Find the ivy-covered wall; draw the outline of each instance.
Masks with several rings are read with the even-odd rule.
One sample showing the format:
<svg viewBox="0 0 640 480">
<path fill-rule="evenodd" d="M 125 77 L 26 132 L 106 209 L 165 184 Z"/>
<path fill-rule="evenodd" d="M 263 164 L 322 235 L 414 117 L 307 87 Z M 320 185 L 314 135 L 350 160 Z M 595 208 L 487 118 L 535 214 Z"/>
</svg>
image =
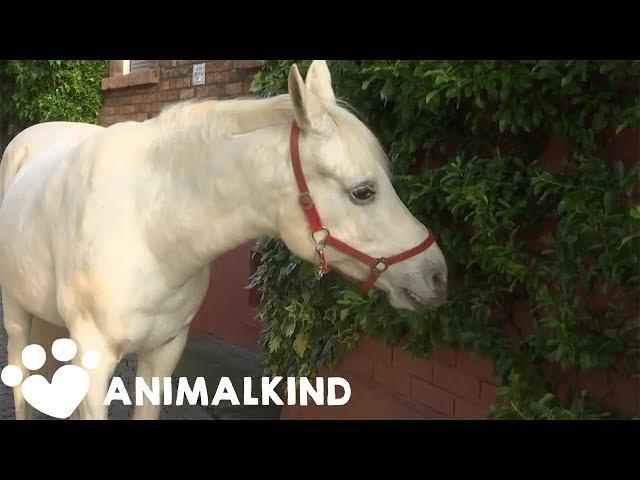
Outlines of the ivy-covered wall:
<svg viewBox="0 0 640 480">
<path fill-rule="evenodd" d="M 621 370 L 637 380 L 640 364 L 640 329 L 638 289 L 640 281 L 640 197 L 638 157 L 619 155 L 608 147 L 617 135 L 637 137 L 640 124 L 640 61 L 331 61 L 330 66 L 337 95 L 353 105 L 388 149 L 398 193 L 416 217 L 436 232 L 450 269 L 451 296 L 447 306 L 421 315 L 395 311 L 378 291 L 367 297 L 335 274 L 317 280 L 313 267 L 290 254 L 280 241 L 265 238 L 259 245 L 262 262 L 252 281 L 262 291 L 265 329 L 262 348 L 269 371 L 283 375 L 311 375 L 323 366 L 334 366 L 345 351 L 353 347 L 362 332 L 403 347 L 414 355 L 428 356 L 436 344 L 492 356 L 503 385 L 490 414 L 495 418 L 600 418 L 609 414 L 598 404 L 599 391 L 577 392 L 573 399 L 559 400 L 553 395 L 560 372 L 570 369 L 587 372 L 593 369 Z M 269 61 L 253 81 L 253 90 L 267 96 L 285 92 L 290 61 Z M 511 309 L 524 303 L 533 321 L 525 328 L 508 324 Z M 545 164 L 545 151 L 551 146 L 564 152 L 564 163 Z M 303 74 L 310 62 L 298 61 Z"/>
<path fill-rule="evenodd" d="M 101 81 L 107 72 L 107 65 L 105 61 L 67 60 L 21 60 L 17 61 L 0 61 L 0 152 L 2 152 L 11 139 L 22 130 L 34 124 L 47 121 L 74 121 L 96 123 L 102 103 Z"/>
</svg>

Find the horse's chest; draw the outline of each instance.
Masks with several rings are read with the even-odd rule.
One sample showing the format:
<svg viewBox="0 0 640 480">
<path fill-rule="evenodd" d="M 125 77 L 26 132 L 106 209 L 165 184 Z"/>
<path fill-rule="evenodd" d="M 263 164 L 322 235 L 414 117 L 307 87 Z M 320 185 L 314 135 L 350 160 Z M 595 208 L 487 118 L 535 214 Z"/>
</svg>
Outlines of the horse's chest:
<svg viewBox="0 0 640 480">
<path fill-rule="evenodd" d="M 111 302 L 109 316 L 95 318 L 99 328 L 118 350 L 128 353 L 152 350 L 164 344 L 187 328 L 202 303 L 208 287 L 209 269 L 205 268 L 178 288 L 168 289 L 158 289 L 153 278 L 147 278 L 145 283 L 132 289 L 129 296 L 125 299 L 119 295 L 121 299 Z"/>
</svg>

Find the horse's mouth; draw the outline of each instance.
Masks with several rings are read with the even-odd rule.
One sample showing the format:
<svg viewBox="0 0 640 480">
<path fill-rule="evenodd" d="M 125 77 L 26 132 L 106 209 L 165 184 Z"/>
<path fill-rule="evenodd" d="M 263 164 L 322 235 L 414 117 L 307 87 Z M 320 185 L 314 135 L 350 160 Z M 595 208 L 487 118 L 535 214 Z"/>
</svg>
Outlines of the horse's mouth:
<svg viewBox="0 0 640 480">
<path fill-rule="evenodd" d="M 407 307 L 402 307 L 409 309 L 418 313 L 421 313 L 430 308 L 434 308 L 434 305 L 430 304 L 425 300 L 424 300 L 408 289 L 404 287 L 400 289 L 403 299 L 407 302 Z M 334 267 L 333 271 L 339 274 L 346 279 L 354 284 L 358 284 L 359 280 L 339 270 Z"/>
<path fill-rule="evenodd" d="M 407 302 L 411 305 L 412 310 L 418 312 L 422 312 L 426 310 L 429 306 L 426 301 L 423 300 L 410 290 L 406 288 L 402 288 L 402 293 Z"/>
</svg>

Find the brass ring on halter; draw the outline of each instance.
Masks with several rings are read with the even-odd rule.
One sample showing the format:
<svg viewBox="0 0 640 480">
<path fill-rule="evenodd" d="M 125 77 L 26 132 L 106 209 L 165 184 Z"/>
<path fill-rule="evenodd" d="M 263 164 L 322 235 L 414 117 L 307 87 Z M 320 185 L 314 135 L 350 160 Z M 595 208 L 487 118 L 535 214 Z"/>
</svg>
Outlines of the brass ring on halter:
<svg viewBox="0 0 640 480">
<path fill-rule="evenodd" d="M 381 273 L 385 272 L 388 268 L 388 264 L 386 262 L 386 258 L 382 257 L 378 259 L 377 258 L 377 263 L 372 266 L 370 270 L 375 271 Z M 382 265 L 382 267 L 379 266 Z"/>
<path fill-rule="evenodd" d="M 304 209 L 308 209 L 312 207 L 314 203 L 314 202 L 309 192 L 301 192 L 299 196 L 299 202 Z"/>
<path fill-rule="evenodd" d="M 325 247 L 326 241 L 330 234 L 329 229 L 323 226 L 320 229 L 313 232 L 311 234 L 312 239 L 316 246 L 316 250 L 318 250 L 318 248 L 322 249 Z M 322 238 L 317 238 L 316 234 L 320 234 L 319 233 L 323 234 Z"/>
</svg>

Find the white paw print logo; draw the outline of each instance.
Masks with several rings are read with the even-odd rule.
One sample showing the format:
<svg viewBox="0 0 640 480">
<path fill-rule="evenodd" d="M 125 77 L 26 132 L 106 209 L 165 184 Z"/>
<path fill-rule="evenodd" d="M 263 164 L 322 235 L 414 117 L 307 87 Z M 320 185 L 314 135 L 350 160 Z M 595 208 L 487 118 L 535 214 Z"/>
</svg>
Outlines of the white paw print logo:
<svg viewBox="0 0 640 480">
<path fill-rule="evenodd" d="M 0 374 L 0 378 L 5 385 L 12 387 L 22 384 L 22 393 L 26 401 L 37 410 L 50 416 L 61 419 L 68 418 L 78 406 L 87 394 L 89 387 L 89 376 L 86 370 L 91 370 L 96 368 L 100 360 L 100 353 L 95 350 L 88 350 L 82 357 L 82 364 L 84 368 L 74 365 L 64 365 L 55 372 L 50 383 L 41 375 L 30 375 L 23 381 L 22 369 L 15 365 L 7 365 Z M 32 371 L 39 370 L 46 362 L 46 353 L 42 345 L 32 344 L 24 348 L 21 356 L 24 367 Z M 67 337 L 53 341 L 51 352 L 54 358 L 62 362 L 68 362 L 76 356 L 77 350 L 76 343 Z"/>
</svg>

